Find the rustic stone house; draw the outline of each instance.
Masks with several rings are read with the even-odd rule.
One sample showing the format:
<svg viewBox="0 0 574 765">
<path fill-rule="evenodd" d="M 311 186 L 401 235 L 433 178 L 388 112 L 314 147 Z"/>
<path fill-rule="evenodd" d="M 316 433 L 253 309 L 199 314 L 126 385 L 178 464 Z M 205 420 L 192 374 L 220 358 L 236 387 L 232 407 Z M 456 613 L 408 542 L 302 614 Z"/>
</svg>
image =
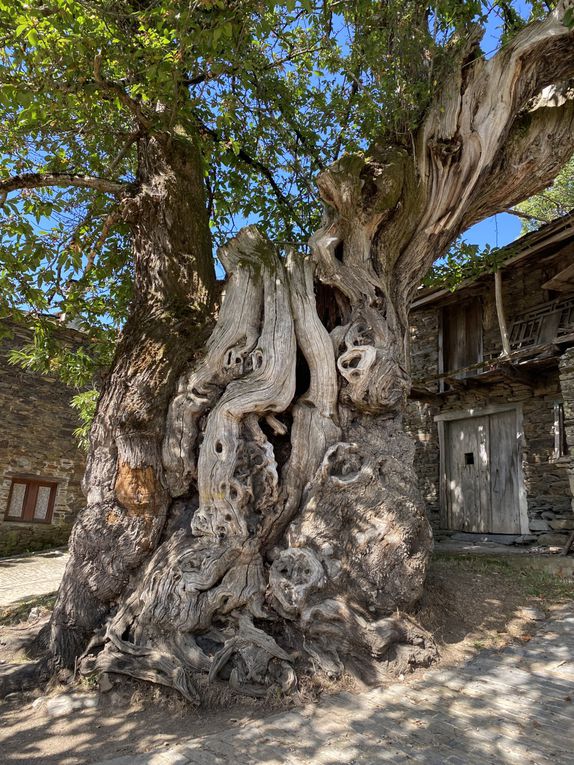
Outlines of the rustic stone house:
<svg viewBox="0 0 574 765">
<path fill-rule="evenodd" d="M 536 541 L 541 544 L 564 544 L 574 526 L 572 502 L 574 483 L 574 212 L 524 236 L 504 249 L 498 276 L 490 272 L 462 283 L 455 292 L 439 288 L 422 288 L 411 312 L 411 358 L 413 390 L 405 423 L 417 442 L 416 464 L 421 488 L 434 529 L 486 534 L 493 533 L 517 535 L 519 541 Z"/>
<path fill-rule="evenodd" d="M 7 363 L 10 350 L 31 341 L 29 332 L 15 324 L 4 321 L 1 328 L 8 331 L 0 339 L 0 556 L 58 546 L 66 543 L 74 517 L 84 502 L 80 484 L 84 469 L 85 457 L 78 449 L 74 433 L 79 424 L 69 402 L 74 392 L 54 379 L 27 371 Z M 63 339 L 78 343 L 79 334 L 72 330 L 61 329 Z"/>
</svg>

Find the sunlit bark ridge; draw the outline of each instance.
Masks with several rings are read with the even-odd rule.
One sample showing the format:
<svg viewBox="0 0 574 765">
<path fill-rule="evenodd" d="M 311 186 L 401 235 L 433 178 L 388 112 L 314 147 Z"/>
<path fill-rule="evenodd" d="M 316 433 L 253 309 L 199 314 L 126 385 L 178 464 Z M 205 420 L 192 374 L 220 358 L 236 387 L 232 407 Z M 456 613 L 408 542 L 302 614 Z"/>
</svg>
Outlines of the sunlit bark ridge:
<svg viewBox="0 0 574 765">
<path fill-rule="evenodd" d="M 413 463 L 414 446 L 402 430 L 402 414 L 410 386 L 408 367 L 408 311 L 420 279 L 465 227 L 538 191 L 549 183 L 574 149 L 574 108 L 568 83 L 574 76 L 574 34 L 561 23 L 563 4 L 544 21 L 529 26 L 489 62 L 478 56 L 472 42 L 460 58 L 460 67 L 435 100 L 418 131 L 402 146 L 377 145 L 367 156 L 345 156 L 318 177 L 325 212 L 323 224 L 311 239 L 311 254 L 280 253 L 261 231 L 248 226 L 219 253 L 228 276 L 218 320 L 202 354 L 181 329 L 186 295 L 212 293 L 211 277 L 190 275 L 203 260 L 198 255 L 188 272 L 181 264 L 182 254 L 197 249 L 197 233 L 183 241 L 180 235 L 202 204 L 168 207 L 173 201 L 158 179 L 181 172 L 180 162 L 150 169 L 144 189 L 157 188 L 153 228 L 139 226 L 138 263 L 157 277 L 144 284 L 139 324 L 134 320 L 100 404 L 94 427 L 88 474 L 88 506 L 72 537 L 72 557 L 52 623 L 52 650 L 62 663 L 70 663 L 112 602 L 116 610 L 87 650 L 82 664 L 173 686 L 189 699 L 199 700 L 202 675 L 254 696 L 295 687 L 298 673 L 310 668 L 338 677 L 345 668 L 371 680 L 389 658 L 407 665 L 431 662 L 437 651 L 431 638 L 406 614 L 421 596 L 433 540 L 416 485 Z M 185 187 L 197 193 L 198 168 Z M 179 237 L 180 249 L 170 248 L 170 236 Z M 152 354 L 150 334 L 161 341 Z M 159 299 L 162 311 L 146 313 Z M 149 347 L 145 364 L 138 349 Z M 149 361 L 151 379 L 142 373 Z"/>
</svg>

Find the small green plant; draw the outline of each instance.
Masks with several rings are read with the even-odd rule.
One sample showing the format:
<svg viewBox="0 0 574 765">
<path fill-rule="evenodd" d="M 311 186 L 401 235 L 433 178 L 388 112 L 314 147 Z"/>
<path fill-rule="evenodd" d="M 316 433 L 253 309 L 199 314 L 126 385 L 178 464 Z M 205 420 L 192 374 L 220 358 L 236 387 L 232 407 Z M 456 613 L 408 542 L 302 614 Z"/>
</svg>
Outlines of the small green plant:
<svg viewBox="0 0 574 765">
<path fill-rule="evenodd" d="M 88 675 L 81 676 L 79 683 L 80 686 L 85 689 L 91 691 L 97 690 L 99 688 L 100 672 L 94 672 Z"/>
</svg>

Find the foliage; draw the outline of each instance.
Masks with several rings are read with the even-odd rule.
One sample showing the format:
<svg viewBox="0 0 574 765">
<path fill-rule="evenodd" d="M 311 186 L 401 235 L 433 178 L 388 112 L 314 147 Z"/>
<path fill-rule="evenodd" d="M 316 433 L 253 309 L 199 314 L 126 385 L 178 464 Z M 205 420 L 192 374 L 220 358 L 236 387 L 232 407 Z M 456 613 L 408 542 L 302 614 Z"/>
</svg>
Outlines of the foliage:
<svg viewBox="0 0 574 765">
<path fill-rule="evenodd" d="M 523 23 L 519 3 L 468 0 L 437 0 L 427 5 L 411 0 L 356 0 L 348 4 L 337 0 L 178 0 L 47 0 L 38 4 L 22 0 L 0 0 L 0 180 L 29 173 L 73 174 L 130 185 L 137 177 L 137 140 L 144 133 L 176 134 L 201 141 L 214 242 L 217 246 L 247 221 L 256 221 L 277 241 L 305 240 L 320 221 L 313 180 L 318 171 L 346 151 L 366 150 L 376 142 L 393 142 L 411 147 L 415 129 L 431 98 L 467 49 L 479 25 L 498 15 L 505 40 Z M 81 387 L 95 369 L 107 365 L 131 299 L 133 273 L 128 225 L 123 221 L 118 195 L 100 188 L 64 185 L 34 186 L 0 198 L 2 223 L 0 249 L 0 316 L 25 322 L 34 328 L 34 341 L 12 358 L 32 368 L 48 370 Z M 52 331 L 62 317 L 86 333 L 88 350 L 73 350 L 53 340 Z M 531 19 L 547 13 L 546 3 L 532 3 Z M 453 257 L 451 265 L 459 269 L 463 264 Z"/>
<path fill-rule="evenodd" d="M 501 261 L 507 254 L 496 248 L 491 248 L 487 245 L 483 250 L 477 244 L 470 244 L 460 238 L 451 248 L 446 257 L 436 262 L 423 281 L 423 287 L 440 287 L 454 291 L 464 281 L 478 276 L 485 273 L 492 273 L 497 270 Z"/>
<path fill-rule="evenodd" d="M 89 445 L 89 435 L 90 427 L 95 413 L 99 395 L 99 391 L 94 387 L 75 395 L 72 399 L 71 404 L 78 414 L 81 424 L 73 433 L 76 438 L 81 449 L 87 452 Z"/>
<path fill-rule="evenodd" d="M 530 217 L 522 221 L 522 234 L 535 230 L 543 224 L 574 210 L 574 155 L 564 167 L 553 183 L 548 189 L 517 205 L 516 209 L 521 213 Z"/>
</svg>

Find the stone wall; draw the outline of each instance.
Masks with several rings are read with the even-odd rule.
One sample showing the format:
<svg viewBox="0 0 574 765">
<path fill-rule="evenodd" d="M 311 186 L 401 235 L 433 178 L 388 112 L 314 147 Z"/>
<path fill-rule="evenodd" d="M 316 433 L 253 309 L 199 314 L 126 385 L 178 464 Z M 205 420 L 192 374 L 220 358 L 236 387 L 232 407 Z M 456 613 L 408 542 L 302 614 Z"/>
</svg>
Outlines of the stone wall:
<svg viewBox="0 0 574 765">
<path fill-rule="evenodd" d="M 574 497 L 574 348 L 569 348 L 562 356 L 560 360 L 560 382 L 562 395 L 564 403 L 564 423 L 568 454 L 564 459 L 569 480 L 571 496 Z M 549 521 L 552 529 L 556 531 L 565 531 L 570 534 L 574 529 L 574 498 L 569 507 Z"/>
<path fill-rule="evenodd" d="M 415 465 L 421 493 L 426 505 L 432 527 L 438 529 L 440 525 L 439 469 L 440 460 L 437 428 L 433 418 L 438 412 L 437 404 L 427 400 L 411 399 L 408 403 L 404 419 L 405 428 L 415 441 Z M 410 327 L 411 370 L 413 379 L 419 380 L 437 373 L 438 369 L 438 344 L 439 314 L 436 308 L 413 312 L 411 316 Z M 436 382 L 428 385 L 429 390 L 439 390 Z"/>
<path fill-rule="evenodd" d="M 440 485 L 439 472 L 440 459 L 437 428 L 433 418 L 437 412 L 436 406 L 424 401 L 416 401 L 410 400 L 404 418 L 405 429 L 415 441 L 415 467 L 418 479 L 418 486 L 426 506 L 428 517 L 434 529 L 440 529 L 440 502 L 439 489 Z"/>
<path fill-rule="evenodd" d="M 12 326 L 13 336 L 3 337 L 0 343 L 0 410 L 2 414 L 2 427 L 0 431 L 0 556 L 64 545 L 67 541 L 74 517 L 84 503 L 80 485 L 86 457 L 78 450 L 73 433 L 79 424 L 69 402 L 74 392 L 55 380 L 32 373 L 11 365 L 6 361 L 9 350 L 28 342 L 30 338 L 26 331 Z M 8 521 L 5 518 L 11 482 L 14 476 L 37 477 L 58 483 L 51 523 Z"/>
<path fill-rule="evenodd" d="M 574 348 L 566 351 L 554 368 L 536 374 L 533 387 L 516 382 L 474 382 L 471 377 L 465 385 L 441 393 L 437 377 L 439 370 L 439 331 L 442 306 L 450 302 L 464 300 L 467 295 L 481 297 L 484 356 L 498 356 L 502 349 L 494 299 L 494 278 L 487 274 L 468 288 L 411 313 L 411 372 L 415 387 L 415 396 L 408 404 L 404 425 L 416 441 L 416 465 L 420 489 L 427 505 L 430 519 L 435 528 L 440 528 L 440 459 L 437 427 L 434 418 L 435 414 L 472 408 L 479 410 L 490 405 L 516 403 L 522 406 L 524 435 L 522 453 L 522 467 L 527 498 L 530 533 L 539 537 L 541 543 L 556 544 L 564 541 L 570 529 L 574 529 L 574 512 L 572 506 L 574 484 Z M 563 251 L 549 258 L 543 257 L 527 260 L 503 271 L 503 292 L 509 328 L 514 319 L 553 297 L 540 286 L 572 261 L 572 246 L 568 245 Z M 559 457 L 555 452 L 555 403 L 563 402 L 569 453 Z M 422 380 L 429 395 L 420 392 Z"/>
</svg>

